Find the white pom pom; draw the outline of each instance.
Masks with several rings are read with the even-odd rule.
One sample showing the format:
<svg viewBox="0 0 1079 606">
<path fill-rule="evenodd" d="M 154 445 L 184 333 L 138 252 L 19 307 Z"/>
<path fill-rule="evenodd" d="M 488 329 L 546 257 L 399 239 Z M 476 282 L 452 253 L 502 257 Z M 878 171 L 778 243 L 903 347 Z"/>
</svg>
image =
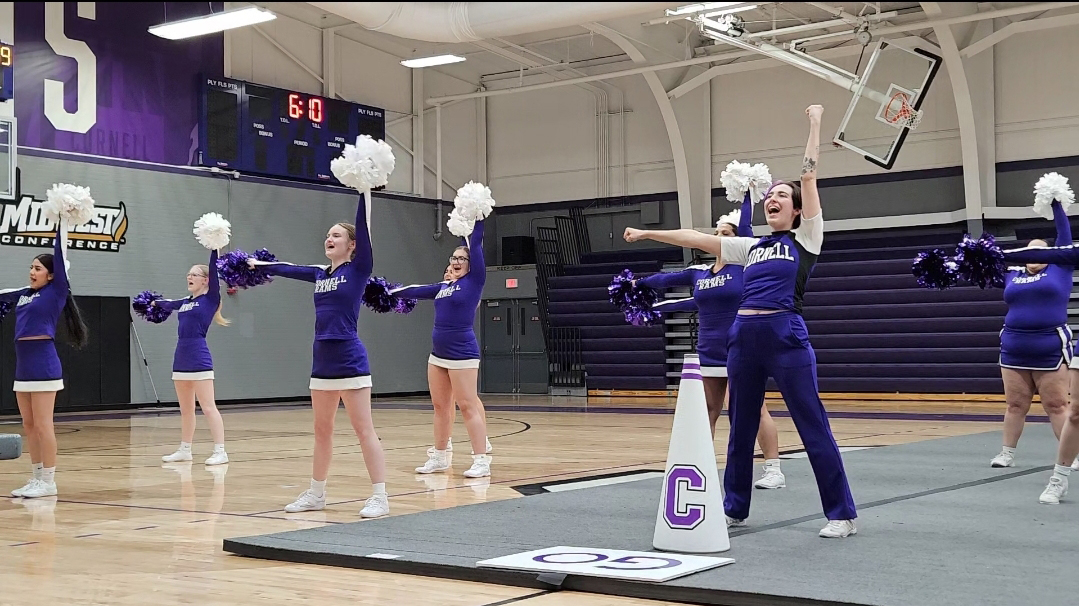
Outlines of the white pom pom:
<svg viewBox="0 0 1079 606">
<path fill-rule="evenodd" d="M 495 202 L 488 186 L 470 181 L 459 189 L 454 201 L 455 209 L 461 217 L 467 220 L 474 221 L 485 219 L 489 216 L 495 206 Z"/>
<path fill-rule="evenodd" d="M 47 218 L 53 221 L 59 221 L 62 217 L 72 226 L 86 225 L 94 216 L 94 201 L 91 196 L 88 188 L 74 185 L 61 183 L 55 184 L 47 192 L 43 210 Z"/>
<path fill-rule="evenodd" d="M 735 226 L 736 231 L 739 225 L 741 217 L 741 209 L 736 209 L 721 217 L 716 224 L 717 229 L 723 224 L 729 224 Z"/>
<path fill-rule="evenodd" d="M 207 213 L 195 222 L 193 232 L 200 244 L 210 250 L 220 250 L 229 244 L 231 232 L 231 223 L 218 213 Z"/>
<path fill-rule="evenodd" d="M 391 147 L 383 141 L 374 139 L 367 135 L 362 135 L 357 138 L 356 145 L 346 144 L 343 154 L 331 161 L 331 171 L 342 184 L 363 191 L 385 186 L 395 166 L 395 160 Z"/>
<path fill-rule="evenodd" d="M 1050 220 L 1054 219 L 1052 207 L 1053 200 L 1059 202 L 1066 214 L 1069 207 L 1075 200 L 1075 196 L 1070 186 L 1067 178 L 1055 172 L 1051 172 L 1044 175 L 1036 184 L 1034 188 L 1035 197 L 1034 208 L 1035 212 L 1045 218 Z"/>
<path fill-rule="evenodd" d="M 772 180 L 768 167 L 762 163 L 751 165 L 732 160 L 721 174 L 721 182 L 726 191 L 727 199 L 735 203 L 741 203 L 746 193 L 750 192 L 751 199 L 754 204 L 760 201 L 764 194 L 770 186 Z"/>
<path fill-rule="evenodd" d="M 460 214 L 456 208 L 449 214 L 447 225 L 451 234 L 460 237 L 467 237 L 473 232 L 474 226 L 474 221 L 467 219 Z"/>
</svg>

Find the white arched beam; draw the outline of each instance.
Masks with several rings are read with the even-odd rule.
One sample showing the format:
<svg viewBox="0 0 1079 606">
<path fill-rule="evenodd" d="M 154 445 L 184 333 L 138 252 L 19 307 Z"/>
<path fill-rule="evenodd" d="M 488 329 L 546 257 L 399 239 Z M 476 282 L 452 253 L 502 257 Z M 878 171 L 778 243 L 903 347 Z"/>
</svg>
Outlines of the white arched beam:
<svg viewBox="0 0 1079 606">
<path fill-rule="evenodd" d="M 657 103 L 670 140 L 675 172 L 680 224 L 681 228 L 693 228 L 695 220 L 705 226 L 711 223 L 710 215 L 706 220 L 694 216 L 690 188 L 689 168 L 683 139 L 678 124 L 674 108 L 657 74 L 653 71 L 647 71 L 643 75 Z M 645 56 L 622 34 L 608 27 L 598 23 L 587 23 L 584 27 L 609 39 L 631 58 L 634 63 L 643 64 L 647 63 Z"/>
<path fill-rule="evenodd" d="M 956 37 L 949 25 L 938 25 L 933 28 L 949 77 L 956 105 L 960 134 L 964 184 L 966 218 L 968 230 L 975 234 L 980 234 L 982 227 L 982 206 L 984 197 L 983 186 L 983 167 L 979 157 L 979 140 L 970 86 Z M 923 11 L 932 18 L 945 16 L 943 3 L 935 2 L 920 2 Z M 977 10 L 959 3 L 947 3 L 949 16 L 956 16 L 952 13 L 962 12 L 971 13 Z M 995 145 L 995 141 L 986 141 L 985 145 Z"/>
</svg>

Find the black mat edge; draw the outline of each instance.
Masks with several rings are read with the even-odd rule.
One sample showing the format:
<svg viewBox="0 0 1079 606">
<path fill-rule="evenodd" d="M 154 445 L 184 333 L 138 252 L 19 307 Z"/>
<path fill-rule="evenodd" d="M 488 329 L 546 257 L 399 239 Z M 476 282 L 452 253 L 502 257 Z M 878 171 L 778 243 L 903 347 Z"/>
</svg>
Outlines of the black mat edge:
<svg viewBox="0 0 1079 606">
<path fill-rule="evenodd" d="M 512 489 L 525 496 L 531 496 L 550 493 L 545 487 L 552 486 L 570 484 L 588 481 L 654 473 L 664 473 L 664 469 L 650 469 L 639 469 L 627 471 L 590 475 L 568 479 L 517 485 L 511 486 Z"/>
<path fill-rule="evenodd" d="M 244 543 L 242 539 L 224 539 L 222 546 L 223 551 L 245 557 L 305 564 L 332 566 L 381 572 L 546 590 L 562 590 L 710 606 L 873 606 L 868 604 L 820 600 L 778 595 L 675 586 L 659 583 L 648 583 L 597 577 L 569 575 L 557 587 L 539 580 L 540 573 L 482 568 L 455 565 L 426 563 L 404 560 L 314 552 Z"/>
</svg>

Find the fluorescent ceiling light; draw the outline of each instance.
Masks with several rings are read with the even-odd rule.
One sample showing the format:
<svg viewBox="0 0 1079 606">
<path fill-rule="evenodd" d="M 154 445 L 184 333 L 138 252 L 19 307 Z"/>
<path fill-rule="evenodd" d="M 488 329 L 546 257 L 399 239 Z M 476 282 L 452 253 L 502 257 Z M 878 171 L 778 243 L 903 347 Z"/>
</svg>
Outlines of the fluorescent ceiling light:
<svg viewBox="0 0 1079 606">
<path fill-rule="evenodd" d="M 682 6 L 675 9 L 666 9 L 666 16 L 674 16 L 715 10 L 740 4 L 739 2 L 713 2 L 711 3 L 701 3 Z"/>
<path fill-rule="evenodd" d="M 455 63 L 465 61 L 467 58 L 454 55 L 441 55 L 429 57 L 410 59 L 401 61 L 401 64 L 410 68 L 420 68 Z"/>
<path fill-rule="evenodd" d="M 747 5 L 743 6 L 733 7 L 713 12 L 709 12 L 704 14 L 705 17 L 713 17 L 721 15 L 730 14 L 751 10 L 756 9 L 758 5 Z"/>
<path fill-rule="evenodd" d="M 276 14 L 259 7 L 252 6 L 241 9 L 217 13 L 180 21 L 153 26 L 148 29 L 151 34 L 171 40 L 184 39 L 260 23 L 276 19 Z"/>
</svg>

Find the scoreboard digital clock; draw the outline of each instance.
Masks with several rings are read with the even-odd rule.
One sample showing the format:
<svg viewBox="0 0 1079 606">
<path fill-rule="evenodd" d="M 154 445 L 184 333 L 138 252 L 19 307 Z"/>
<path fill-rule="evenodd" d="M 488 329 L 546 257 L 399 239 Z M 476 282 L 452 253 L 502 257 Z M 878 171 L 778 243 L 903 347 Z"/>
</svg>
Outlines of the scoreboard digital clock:
<svg viewBox="0 0 1079 606">
<path fill-rule="evenodd" d="M 6 43 L 0 43 L 0 102 L 12 99 L 14 95 L 14 47 Z"/>
<path fill-rule="evenodd" d="M 200 86 L 199 137 L 198 163 L 204 166 L 217 167 L 244 172 L 299 180 L 338 183 L 330 170 L 330 162 L 341 154 L 346 144 L 353 143 L 361 135 L 368 135 L 377 140 L 385 140 L 385 111 L 378 108 L 225 78 L 202 78 Z"/>
</svg>

